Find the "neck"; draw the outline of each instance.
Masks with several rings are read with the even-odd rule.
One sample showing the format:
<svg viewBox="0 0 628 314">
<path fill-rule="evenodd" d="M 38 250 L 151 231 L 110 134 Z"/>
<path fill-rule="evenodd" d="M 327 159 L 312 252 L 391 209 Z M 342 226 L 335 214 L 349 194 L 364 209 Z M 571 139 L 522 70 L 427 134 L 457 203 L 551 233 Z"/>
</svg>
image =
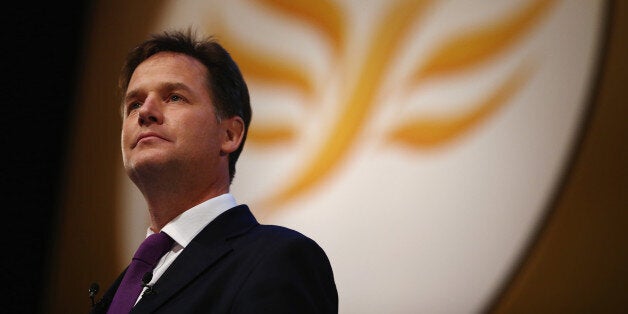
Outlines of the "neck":
<svg viewBox="0 0 628 314">
<path fill-rule="evenodd" d="M 166 224 L 187 210 L 201 203 L 210 199 L 229 192 L 229 185 L 228 174 L 220 176 L 192 175 L 184 177 L 179 176 L 176 178 L 165 176 L 163 172 L 155 176 L 138 176 L 130 175 L 130 177 L 142 193 L 146 201 L 149 213 L 151 224 L 150 228 L 155 232 L 159 232 Z"/>
<path fill-rule="evenodd" d="M 181 198 L 177 198 L 177 196 L 165 197 L 145 197 L 147 203 L 150 220 L 150 228 L 155 232 L 159 232 L 165 225 L 189 209 L 212 198 L 216 197 L 228 192 L 228 190 L 223 192 L 201 193 L 194 197 L 191 193 L 186 193 L 190 197 Z"/>
</svg>

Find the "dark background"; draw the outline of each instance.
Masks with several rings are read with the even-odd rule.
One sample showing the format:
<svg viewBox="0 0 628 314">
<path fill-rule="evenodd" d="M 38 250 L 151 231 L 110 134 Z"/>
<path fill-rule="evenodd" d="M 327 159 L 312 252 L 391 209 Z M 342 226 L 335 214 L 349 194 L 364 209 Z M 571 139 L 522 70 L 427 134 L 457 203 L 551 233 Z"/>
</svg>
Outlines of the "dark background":
<svg viewBox="0 0 628 314">
<path fill-rule="evenodd" d="M 68 142 L 67 136 L 72 124 L 78 68 L 82 61 L 82 38 L 87 25 L 90 8 L 90 1 L 44 1 L 37 3 L 26 1 L 15 1 L 4 4 L 2 22 L 2 50 L 4 55 L 2 64 L 3 90 L 1 110 L 3 119 L 1 136 L 3 152 L 2 181 L 4 218 L 1 224 L 4 235 L 2 239 L 3 261 L 2 277 L 3 287 L 1 311 L 5 313 L 27 313 L 46 312 L 41 308 L 46 291 L 47 268 L 53 239 L 53 223 L 58 212 L 58 199 L 61 189 L 61 177 L 64 173 Z"/>
</svg>

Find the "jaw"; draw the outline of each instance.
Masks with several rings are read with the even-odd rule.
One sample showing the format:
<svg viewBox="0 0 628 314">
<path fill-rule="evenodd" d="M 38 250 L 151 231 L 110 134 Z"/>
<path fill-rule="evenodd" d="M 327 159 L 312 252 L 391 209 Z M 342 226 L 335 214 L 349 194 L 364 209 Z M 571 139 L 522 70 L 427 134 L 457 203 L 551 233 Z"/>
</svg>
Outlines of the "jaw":
<svg viewBox="0 0 628 314">
<path fill-rule="evenodd" d="M 176 163 L 171 156 L 162 149 L 150 148 L 142 148 L 140 149 L 136 148 L 127 152 L 123 153 L 123 163 L 126 171 L 130 178 L 134 181 L 143 177 L 152 177 L 152 174 L 162 175 L 166 174 L 167 169 L 170 168 L 176 167 Z"/>
</svg>

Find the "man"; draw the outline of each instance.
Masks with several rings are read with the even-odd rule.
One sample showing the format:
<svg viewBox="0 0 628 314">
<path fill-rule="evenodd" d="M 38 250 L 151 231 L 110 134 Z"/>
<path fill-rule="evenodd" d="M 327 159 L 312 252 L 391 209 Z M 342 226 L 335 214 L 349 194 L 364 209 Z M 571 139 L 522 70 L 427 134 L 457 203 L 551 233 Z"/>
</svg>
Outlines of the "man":
<svg viewBox="0 0 628 314">
<path fill-rule="evenodd" d="M 159 257 L 142 279 L 130 279 L 131 265 L 119 277 L 92 309 L 93 313 L 131 312 L 141 313 L 338 313 L 338 297 L 331 267 L 326 254 L 314 241 L 295 231 L 280 226 L 260 225 L 245 204 L 238 205 L 228 190 L 235 173 L 235 165 L 244 143 L 251 117 L 248 89 L 237 66 L 226 51 L 211 38 L 198 40 L 191 31 L 182 32 L 176 31 L 154 35 L 130 52 L 120 78 L 123 117 L 121 147 L 125 171 L 144 196 L 150 216 L 150 225 L 146 236 L 157 234 L 169 239 L 163 257 Z M 132 289 L 138 289 L 137 294 L 124 292 L 129 281 Z"/>
</svg>

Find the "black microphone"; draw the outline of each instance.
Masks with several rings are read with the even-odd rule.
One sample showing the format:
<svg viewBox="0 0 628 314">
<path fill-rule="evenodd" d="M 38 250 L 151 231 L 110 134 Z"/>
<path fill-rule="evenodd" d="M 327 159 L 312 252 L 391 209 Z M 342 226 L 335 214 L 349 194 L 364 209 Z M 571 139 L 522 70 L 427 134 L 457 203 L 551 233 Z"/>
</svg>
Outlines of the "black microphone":
<svg viewBox="0 0 628 314">
<path fill-rule="evenodd" d="M 98 283 L 94 282 L 90 285 L 89 290 L 89 296 L 91 300 L 92 304 L 92 308 L 95 305 L 94 298 L 96 294 L 97 294 L 99 290 L 99 286 Z"/>
<path fill-rule="evenodd" d="M 153 273 L 150 271 L 144 274 L 142 278 L 142 282 L 141 286 L 147 288 L 142 295 L 142 297 L 146 296 L 147 295 L 156 294 L 156 292 L 153 288 L 151 284 L 150 286 L 149 284 L 152 279 Z"/>
</svg>

